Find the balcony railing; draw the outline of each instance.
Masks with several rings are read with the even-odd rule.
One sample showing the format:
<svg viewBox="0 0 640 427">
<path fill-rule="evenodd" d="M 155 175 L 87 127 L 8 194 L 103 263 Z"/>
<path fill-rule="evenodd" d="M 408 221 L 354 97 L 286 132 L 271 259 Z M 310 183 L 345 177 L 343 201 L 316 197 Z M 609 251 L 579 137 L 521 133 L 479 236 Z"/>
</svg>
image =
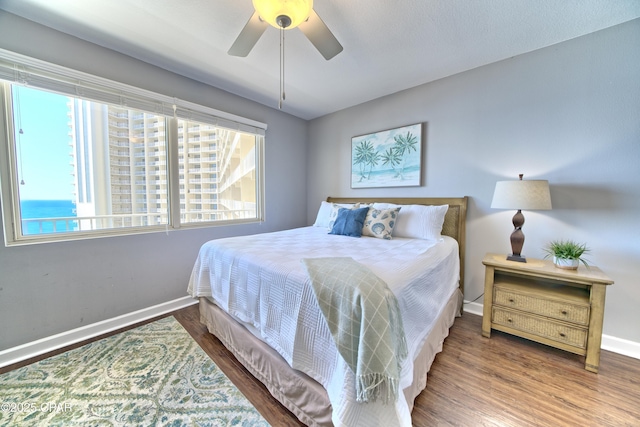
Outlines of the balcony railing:
<svg viewBox="0 0 640 427">
<path fill-rule="evenodd" d="M 166 212 L 159 212 L 133 213 L 121 214 L 74 217 L 39 218 L 22 219 L 22 231 L 23 235 L 47 234 L 102 230 L 133 227 L 139 227 L 168 224 L 168 216 Z M 219 221 L 241 219 L 250 219 L 256 217 L 256 207 L 254 203 L 233 202 L 226 200 L 220 203 L 228 208 L 206 210 L 208 209 L 190 209 L 187 213 L 183 206 L 181 210 L 181 222 L 186 223 L 210 221 Z M 210 204 L 216 201 L 205 201 Z"/>
<path fill-rule="evenodd" d="M 53 233 L 87 231 L 100 230 L 119 228 L 168 224 L 168 218 L 166 213 L 139 213 L 137 214 L 105 215 L 77 217 L 40 218 L 22 219 L 22 231 L 23 235 L 45 234 Z"/>
<path fill-rule="evenodd" d="M 196 211 L 192 210 L 188 212 L 184 212 L 184 209 L 181 209 L 181 222 L 184 223 L 203 222 L 208 221 L 218 221 L 242 219 L 252 219 L 256 217 L 256 213 L 255 209 L 249 209 L 223 210 L 219 209 L 215 210 L 210 210 L 200 209 Z"/>
</svg>

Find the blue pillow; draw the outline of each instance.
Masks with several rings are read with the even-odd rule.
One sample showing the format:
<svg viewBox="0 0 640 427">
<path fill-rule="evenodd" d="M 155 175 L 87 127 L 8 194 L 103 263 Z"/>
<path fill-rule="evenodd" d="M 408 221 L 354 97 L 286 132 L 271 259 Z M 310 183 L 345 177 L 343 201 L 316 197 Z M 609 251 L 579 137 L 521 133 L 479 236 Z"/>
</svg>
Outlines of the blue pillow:
<svg viewBox="0 0 640 427">
<path fill-rule="evenodd" d="M 361 237 L 363 226 L 369 207 L 363 207 L 365 208 L 353 209 L 339 208 L 338 215 L 329 234 L 350 236 L 353 237 Z"/>
</svg>

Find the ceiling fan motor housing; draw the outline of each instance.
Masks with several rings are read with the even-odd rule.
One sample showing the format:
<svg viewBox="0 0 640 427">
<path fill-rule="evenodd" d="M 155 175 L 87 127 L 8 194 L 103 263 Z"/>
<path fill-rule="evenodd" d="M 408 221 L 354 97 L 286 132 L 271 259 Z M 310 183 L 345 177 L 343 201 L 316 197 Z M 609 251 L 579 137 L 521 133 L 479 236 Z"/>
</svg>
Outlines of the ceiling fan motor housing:
<svg viewBox="0 0 640 427">
<path fill-rule="evenodd" d="M 285 29 L 289 27 L 291 25 L 292 21 L 290 17 L 286 15 L 279 15 L 276 19 L 277 24 L 282 28 Z"/>
</svg>

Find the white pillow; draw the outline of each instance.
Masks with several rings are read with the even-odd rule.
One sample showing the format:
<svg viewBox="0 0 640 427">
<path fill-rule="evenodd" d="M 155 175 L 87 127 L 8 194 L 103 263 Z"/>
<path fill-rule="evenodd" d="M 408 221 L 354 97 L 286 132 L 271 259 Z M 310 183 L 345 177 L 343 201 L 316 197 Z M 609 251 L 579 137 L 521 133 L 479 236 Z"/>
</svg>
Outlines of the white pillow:
<svg viewBox="0 0 640 427">
<path fill-rule="evenodd" d="M 374 203 L 373 208 L 380 209 L 395 207 L 401 207 L 396 224 L 393 231 L 393 236 L 423 239 L 428 240 L 436 240 L 440 238 L 445 215 L 448 210 L 448 205 L 433 206 L 417 205 L 397 205 L 385 203 Z"/>
<path fill-rule="evenodd" d="M 332 204 L 323 200 L 319 209 L 317 215 L 316 219 L 313 225 L 315 227 L 328 227 L 329 220 L 329 216 L 332 208 Z"/>
<path fill-rule="evenodd" d="M 317 215 L 316 219 L 313 226 L 318 227 L 322 227 L 329 228 L 329 223 L 333 208 L 333 203 L 322 201 L 319 209 Z M 337 204 L 341 207 L 352 208 L 353 204 Z M 336 214 L 337 216 L 337 209 Z"/>
</svg>

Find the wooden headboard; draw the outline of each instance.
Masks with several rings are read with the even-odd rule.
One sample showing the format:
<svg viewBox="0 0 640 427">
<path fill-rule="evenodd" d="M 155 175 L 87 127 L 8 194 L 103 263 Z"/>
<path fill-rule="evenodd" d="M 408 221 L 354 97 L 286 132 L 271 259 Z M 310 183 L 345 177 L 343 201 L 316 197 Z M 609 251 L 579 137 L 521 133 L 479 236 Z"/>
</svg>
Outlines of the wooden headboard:
<svg viewBox="0 0 640 427">
<path fill-rule="evenodd" d="M 328 197 L 326 202 L 341 203 L 372 203 L 376 202 L 383 203 L 429 205 L 450 205 L 445 217 L 442 234 L 452 237 L 458 242 L 460 262 L 460 290 L 464 295 L 464 275 L 466 238 L 465 234 L 466 230 L 466 216 L 468 196 L 457 198 L 368 198 L 346 197 Z"/>
</svg>

